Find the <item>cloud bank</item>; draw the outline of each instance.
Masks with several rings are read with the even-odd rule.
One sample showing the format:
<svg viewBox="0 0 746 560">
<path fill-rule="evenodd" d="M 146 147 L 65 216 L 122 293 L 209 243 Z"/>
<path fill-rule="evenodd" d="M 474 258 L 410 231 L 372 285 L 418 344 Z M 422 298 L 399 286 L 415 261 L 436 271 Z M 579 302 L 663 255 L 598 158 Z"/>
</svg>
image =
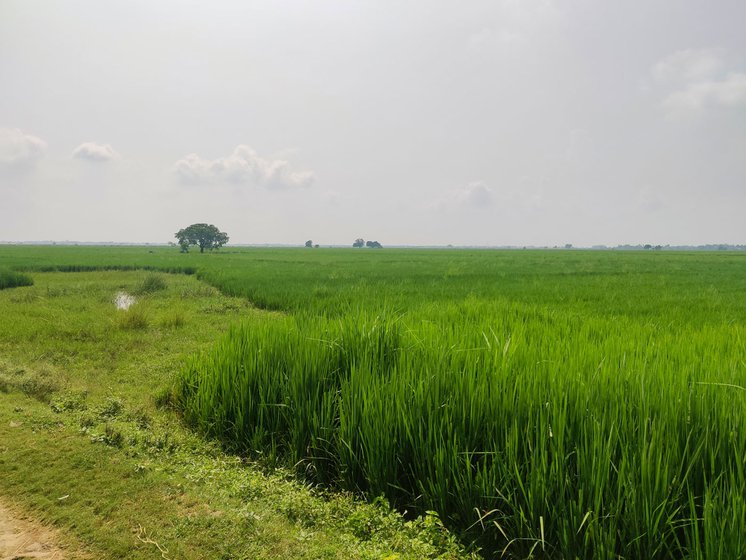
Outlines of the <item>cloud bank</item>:
<svg viewBox="0 0 746 560">
<path fill-rule="evenodd" d="M 746 104 L 746 73 L 731 73 L 721 80 L 708 80 L 691 83 L 684 88 L 669 95 L 663 102 L 663 107 L 670 116 L 675 116 L 701 110 L 709 106 L 733 107 Z"/>
<path fill-rule="evenodd" d="M 672 82 L 705 80 L 711 78 L 719 72 L 725 65 L 724 58 L 725 50 L 721 48 L 708 48 L 704 49 L 686 49 L 675 52 L 663 58 L 653 66 L 652 73 L 656 81 L 664 83 Z"/>
<path fill-rule="evenodd" d="M 195 154 L 190 154 L 175 163 L 172 170 L 180 182 L 188 184 L 201 184 L 222 183 L 226 182 L 238 184 L 259 184 L 271 189 L 282 189 L 304 187 L 310 186 L 316 178 L 312 171 L 295 171 L 291 169 L 288 161 L 281 159 L 268 159 L 261 157 L 252 147 L 245 145 L 238 145 L 229 156 L 212 160 L 206 160 Z"/>
<path fill-rule="evenodd" d="M 449 191 L 442 197 L 436 201 L 436 207 L 443 209 L 456 207 L 483 208 L 492 205 L 494 201 L 494 193 L 493 189 L 482 181 L 473 181 L 465 185 L 460 186 Z"/>
<path fill-rule="evenodd" d="M 678 51 L 662 59 L 652 67 L 651 72 L 656 82 L 673 90 L 663 99 L 661 105 L 668 117 L 677 118 L 699 113 L 710 107 L 734 107 L 746 104 L 746 73 L 734 71 L 723 73 L 727 67 L 725 59 L 727 52 L 721 48 L 709 48 L 707 49 L 687 49 Z"/>
<path fill-rule="evenodd" d="M 9 167 L 33 167 L 45 154 L 47 145 L 42 139 L 15 128 L 0 128 L 0 166 Z"/>
<path fill-rule="evenodd" d="M 90 142 L 86 142 L 78 146 L 73 152 L 72 157 L 76 159 L 79 159 L 97 163 L 111 161 L 119 158 L 119 154 L 108 144 L 98 144 Z"/>
</svg>

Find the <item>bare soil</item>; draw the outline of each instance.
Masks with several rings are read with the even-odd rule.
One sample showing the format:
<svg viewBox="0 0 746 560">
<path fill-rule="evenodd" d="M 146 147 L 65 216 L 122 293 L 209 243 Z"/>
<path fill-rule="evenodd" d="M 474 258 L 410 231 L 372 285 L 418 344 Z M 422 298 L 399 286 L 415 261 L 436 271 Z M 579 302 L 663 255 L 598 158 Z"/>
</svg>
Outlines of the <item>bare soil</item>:
<svg viewBox="0 0 746 560">
<path fill-rule="evenodd" d="M 68 557 L 58 545 L 54 531 L 37 522 L 26 518 L 0 501 L 0 560 L 45 559 L 63 560 Z"/>
</svg>

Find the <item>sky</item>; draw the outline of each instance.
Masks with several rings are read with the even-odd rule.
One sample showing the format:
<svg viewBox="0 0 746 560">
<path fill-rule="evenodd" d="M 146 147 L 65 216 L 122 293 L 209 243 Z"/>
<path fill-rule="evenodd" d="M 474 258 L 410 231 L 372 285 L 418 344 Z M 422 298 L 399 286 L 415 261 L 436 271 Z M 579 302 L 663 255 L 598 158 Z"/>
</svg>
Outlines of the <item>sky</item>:
<svg viewBox="0 0 746 560">
<path fill-rule="evenodd" d="M 574 245 L 746 243 L 746 3 L 742 0 L 314 0 L 115 1 L 95 0 L 0 0 L 0 241 L 170 242 L 178 230 L 197 221 L 213 224 L 241 244 L 350 244 L 358 237 L 388 245 Z"/>
</svg>

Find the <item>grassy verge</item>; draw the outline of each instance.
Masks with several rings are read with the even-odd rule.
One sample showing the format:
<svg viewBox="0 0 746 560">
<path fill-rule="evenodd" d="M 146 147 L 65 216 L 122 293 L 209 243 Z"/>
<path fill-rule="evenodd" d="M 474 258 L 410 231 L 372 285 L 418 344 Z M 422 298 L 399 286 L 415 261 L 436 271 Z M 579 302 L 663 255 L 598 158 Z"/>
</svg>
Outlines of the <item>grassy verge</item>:
<svg viewBox="0 0 746 560">
<path fill-rule="evenodd" d="M 191 276 L 130 272 L 101 271 L 82 273 L 34 273 L 35 286 L 0 291 L 0 468 L 0 494 L 14 504 L 61 529 L 72 558 L 84 553 L 99 558 L 464 558 L 450 535 L 433 515 L 406 521 L 383 503 L 362 504 L 347 494 L 328 494 L 297 483 L 289 472 L 267 472 L 206 442 L 182 426 L 177 416 L 161 406 L 153 396 L 166 395 L 172 373 L 178 369 L 185 356 L 203 350 L 232 323 L 262 313 L 263 320 L 272 321 L 274 316 L 252 309 L 245 300 L 226 297 Z M 116 309 L 114 301 L 119 293 L 134 295 L 136 302 L 126 311 Z"/>
</svg>

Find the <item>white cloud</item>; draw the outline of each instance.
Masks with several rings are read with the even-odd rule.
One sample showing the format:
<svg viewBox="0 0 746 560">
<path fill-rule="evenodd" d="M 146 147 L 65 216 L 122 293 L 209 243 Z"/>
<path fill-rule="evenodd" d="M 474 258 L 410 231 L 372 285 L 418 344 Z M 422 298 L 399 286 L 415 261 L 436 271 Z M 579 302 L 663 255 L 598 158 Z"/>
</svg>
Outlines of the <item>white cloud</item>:
<svg viewBox="0 0 746 560">
<path fill-rule="evenodd" d="M 684 88 L 669 95 L 662 104 L 667 113 L 671 117 L 676 117 L 700 111 L 711 106 L 733 107 L 746 104 L 746 73 L 731 73 L 721 80 L 709 80 L 690 83 Z"/>
<path fill-rule="evenodd" d="M 746 73 L 733 71 L 726 73 L 726 50 L 722 48 L 707 48 L 705 49 L 686 49 L 675 52 L 662 59 L 651 68 L 651 74 L 658 85 L 668 92 L 664 93 L 661 105 L 669 118 L 683 118 L 697 114 L 710 107 L 733 107 L 746 104 Z"/>
<path fill-rule="evenodd" d="M 271 188 L 279 189 L 284 188 L 307 187 L 316 179 L 312 171 L 292 171 L 289 162 L 282 159 L 266 159 L 258 155 L 254 149 L 246 145 L 238 145 L 230 156 L 207 161 L 196 154 L 190 154 L 175 163 L 172 170 L 181 182 L 192 184 L 225 182 L 238 183 L 256 183 Z"/>
<path fill-rule="evenodd" d="M 119 158 L 119 154 L 108 144 L 98 144 L 90 142 L 86 142 L 78 146 L 73 152 L 72 157 L 77 159 L 81 159 L 93 162 L 104 162 L 113 160 Z"/>
<path fill-rule="evenodd" d="M 493 203 L 494 197 L 494 190 L 482 181 L 474 181 L 462 186 L 454 189 L 445 194 L 442 198 L 436 201 L 436 206 L 442 208 L 450 208 L 455 206 L 479 208 L 489 206 Z"/>
<path fill-rule="evenodd" d="M 653 78 L 662 83 L 699 81 L 710 79 L 723 69 L 725 50 L 721 48 L 708 48 L 706 49 L 690 49 L 680 50 L 667 56 L 654 65 L 652 69 Z"/>
<path fill-rule="evenodd" d="M 44 155 L 46 151 L 46 142 L 37 137 L 14 128 L 0 128 L 0 166 L 11 167 L 31 167 L 37 163 Z"/>
</svg>

